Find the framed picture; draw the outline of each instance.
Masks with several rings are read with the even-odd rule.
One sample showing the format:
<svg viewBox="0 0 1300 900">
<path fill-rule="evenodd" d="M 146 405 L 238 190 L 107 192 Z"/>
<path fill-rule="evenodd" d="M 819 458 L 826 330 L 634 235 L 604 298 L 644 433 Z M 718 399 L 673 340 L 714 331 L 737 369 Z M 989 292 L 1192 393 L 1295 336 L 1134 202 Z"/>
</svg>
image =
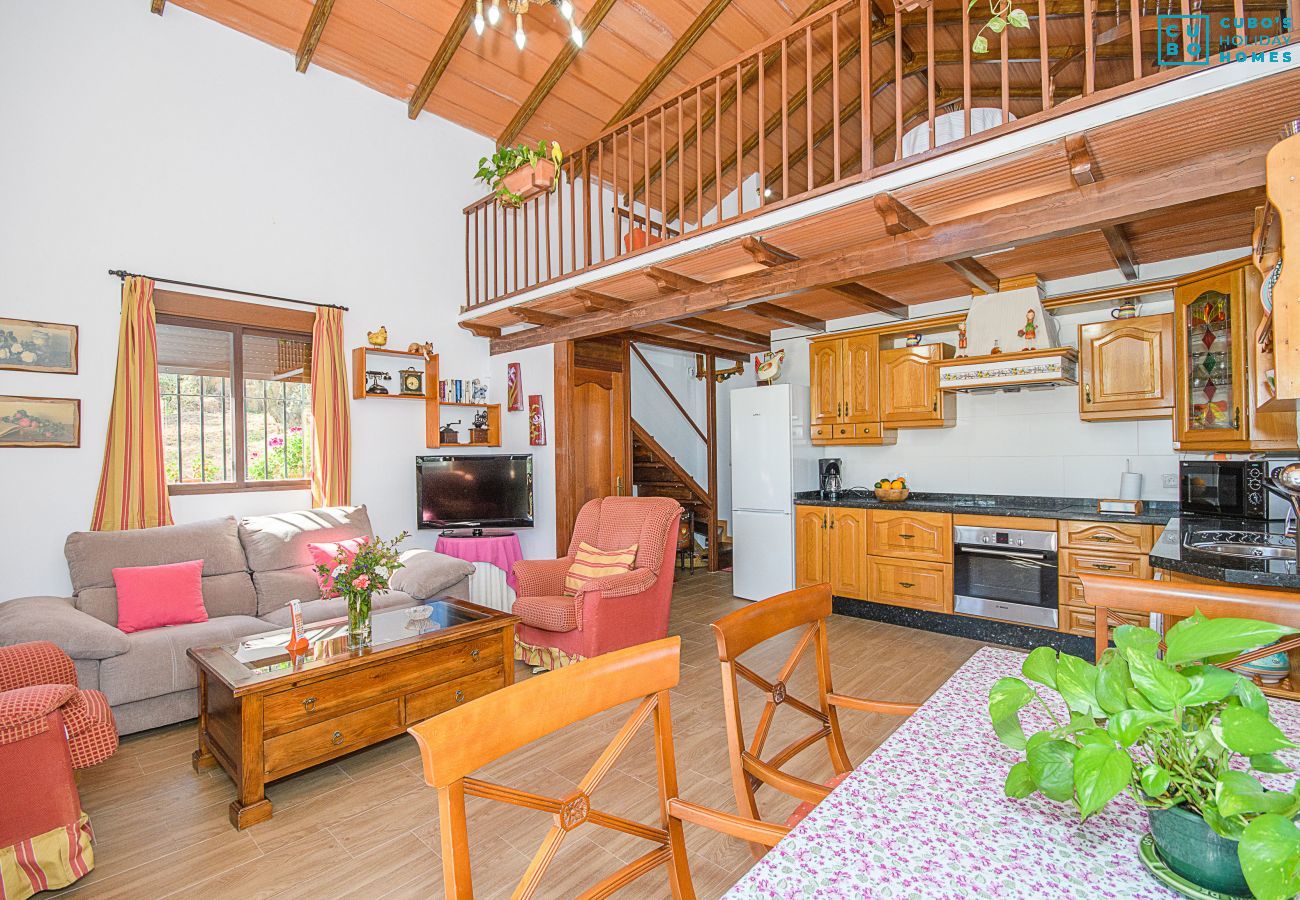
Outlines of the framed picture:
<svg viewBox="0 0 1300 900">
<path fill-rule="evenodd" d="M 76 374 L 78 367 L 77 326 L 4 318 L 0 318 L 0 369 L 4 369 L 63 374 Z"/>
<path fill-rule="evenodd" d="M 15 447 L 80 447 L 80 399 L 12 396 L 0 396 L 0 448 Z"/>
</svg>

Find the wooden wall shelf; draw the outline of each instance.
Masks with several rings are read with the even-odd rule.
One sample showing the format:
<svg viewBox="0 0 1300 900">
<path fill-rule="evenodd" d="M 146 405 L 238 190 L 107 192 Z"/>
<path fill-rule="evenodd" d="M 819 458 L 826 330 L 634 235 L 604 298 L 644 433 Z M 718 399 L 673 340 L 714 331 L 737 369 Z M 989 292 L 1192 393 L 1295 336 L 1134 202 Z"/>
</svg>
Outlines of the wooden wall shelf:
<svg viewBox="0 0 1300 900">
<path fill-rule="evenodd" d="M 426 431 L 426 444 L 430 448 L 485 447 L 501 447 L 501 404 L 453 402 L 441 403 L 434 397 L 427 400 Z M 441 440 L 441 407 L 484 409 L 488 413 L 487 439 L 479 441 L 465 441 L 444 444 Z M 467 435 L 470 429 L 466 424 L 460 433 Z"/>
<path fill-rule="evenodd" d="M 352 396 L 354 400 L 369 399 L 427 400 L 427 394 L 432 384 L 436 389 L 438 365 L 436 355 L 428 359 L 421 353 L 362 346 L 352 350 Z M 402 394 L 398 385 L 396 390 L 388 394 L 375 394 L 366 392 L 367 355 L 395 357 L 411 360 L 420 360 L 424 365 L 424 392 L 416 394 Z"/>
</svg>

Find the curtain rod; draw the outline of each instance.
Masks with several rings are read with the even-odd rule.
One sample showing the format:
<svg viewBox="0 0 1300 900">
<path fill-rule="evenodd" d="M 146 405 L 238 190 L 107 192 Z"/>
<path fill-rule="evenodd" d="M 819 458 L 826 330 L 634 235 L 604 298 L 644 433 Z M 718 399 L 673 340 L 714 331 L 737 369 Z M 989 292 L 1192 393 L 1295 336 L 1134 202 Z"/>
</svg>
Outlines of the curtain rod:
<svg viewBox="0 0 1300 900">
<path fill-rule="evenodd" d="M 119 270 L 108 270 L 108 274 L 124 279 L 128 277 L 143 277 L 158 283 L 208 290 L 256 298 L 272 300 L 306 306 L 333 308 L 348 312 L 349 307 L 333 304 L 316 302 L 221 287 L 203 284 L 181 281 Z"/>
</svg>

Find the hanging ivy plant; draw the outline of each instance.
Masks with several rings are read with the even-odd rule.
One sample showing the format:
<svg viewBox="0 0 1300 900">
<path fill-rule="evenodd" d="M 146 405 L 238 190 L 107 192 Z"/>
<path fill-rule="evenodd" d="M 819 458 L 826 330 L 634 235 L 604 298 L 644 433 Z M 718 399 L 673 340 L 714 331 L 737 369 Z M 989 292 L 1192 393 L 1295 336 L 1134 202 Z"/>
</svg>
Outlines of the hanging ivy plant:
<svg viewBox="0 0 1300 900">
<path fill-rule="evenodd" d="M 985 34 L 986 30 L 995 34 L 1001 34 L 1008 26 L 1027 29 L 1029 25 L 1028 15 L 1023 9 L 1013 8 L 1012 0 L 989 0 L 990 18 L 981 28 L 972 42 L 972 51 L 977 54 L 987 53 L 989 46 L 989 41 Z M 974 8 L 978 0 L 969 0 L 967 12 Z"/>
</svg>

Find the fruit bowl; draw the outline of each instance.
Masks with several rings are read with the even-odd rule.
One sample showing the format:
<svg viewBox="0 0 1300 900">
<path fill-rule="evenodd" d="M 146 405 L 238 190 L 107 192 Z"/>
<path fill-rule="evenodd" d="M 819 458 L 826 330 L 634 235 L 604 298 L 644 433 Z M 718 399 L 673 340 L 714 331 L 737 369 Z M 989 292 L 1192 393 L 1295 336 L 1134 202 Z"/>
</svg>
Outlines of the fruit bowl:
<svg viewBox="0 0 1300 900">
<path fill-rule="evenodd" d="M 889 488 L 875 488 L 874 492 L 877 499 L 883 502 L 900 502 L 904 501 L 908 498 L 910 491 L 906 488 L 897 489 Z"/>
</svg>

